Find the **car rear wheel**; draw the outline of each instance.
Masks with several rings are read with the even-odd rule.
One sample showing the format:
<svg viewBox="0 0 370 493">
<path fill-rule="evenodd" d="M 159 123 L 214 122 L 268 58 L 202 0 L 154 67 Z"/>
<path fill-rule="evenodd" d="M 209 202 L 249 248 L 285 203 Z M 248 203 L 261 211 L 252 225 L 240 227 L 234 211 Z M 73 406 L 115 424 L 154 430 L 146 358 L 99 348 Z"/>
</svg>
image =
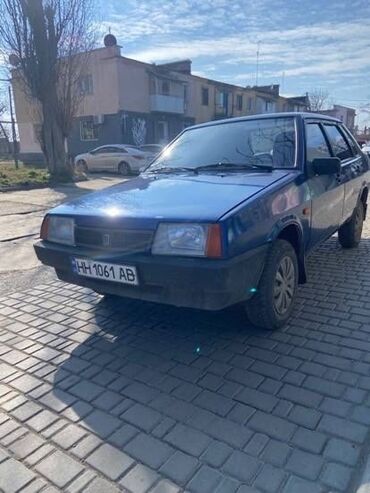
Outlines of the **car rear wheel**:
<svg viewBox="0 0 370 493">
<path fill-rule="evenodd" d="M 130 175 L 131 173 L 131 169 L 128 163 L 124 162 L 120 162 L 122 163 L 119 163 L 118 170 L 121 175 L 126 176 Z"/>
<path fill-rule="evenodd" d="M 84 173 L 88 173 L 88 167 L 86 161 L 82 160 L 79 160 L 77 163 L 77 170 L 82 172 Z"/>
<path fill-rule="evenodd" d="M 342 247 L 347 249 L 357 247 L 361 239 L 364 219 L 364 204 L 360 201 L 357 206 L 350 220 L 340 227 L 338 231 L 338 238 L 340 243 Z"/>
<path fill-rule="evenodd" d="M 263 272 L 257 289 L 254 295 L 246 304 L 246 309 L 248 317 L 251 323 L 266 330 L 274 330 L 283 326 L 289 318 L 293 309 L 298 283 L 298 263 L 296 253 L 293 247 L 288 241 L 278 239 L 272 246 L 267 258 Z"/>
</svg>

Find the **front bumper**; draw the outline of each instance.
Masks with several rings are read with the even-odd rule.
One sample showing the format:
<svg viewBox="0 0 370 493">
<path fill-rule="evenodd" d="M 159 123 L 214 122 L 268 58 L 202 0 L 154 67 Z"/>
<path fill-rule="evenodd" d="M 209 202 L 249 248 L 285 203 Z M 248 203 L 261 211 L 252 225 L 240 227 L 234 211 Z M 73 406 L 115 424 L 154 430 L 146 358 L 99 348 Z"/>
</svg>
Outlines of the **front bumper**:
<svg viewBox="0 0 370 493">
<path fill-rule="evenodd" d="M 231 259 L 221 259 L 187 258 L 145 255 L 125 255 L 108 252 L 97 252 L 89 249 L 64 246 L 40 240 L 34 247 L 38 258 L 43 264 L 54 267 L 59 278 L 65 282 L 88 287 L 100 293 L 117 295 L 132 298 L 184 307 L 198 308 L 209 310 L 218 310 L 248 299 L 252 296 L 257 285 L 263 268 L 268 246 L 263 246 Z M 131 286 L 109 281 L 93 279 L 77 275 L 72 270 L 72 260 L 73 256 L 91 258 L 105 262 L 135 266 L 138 272 L 139 286 Z"/>
</svg>

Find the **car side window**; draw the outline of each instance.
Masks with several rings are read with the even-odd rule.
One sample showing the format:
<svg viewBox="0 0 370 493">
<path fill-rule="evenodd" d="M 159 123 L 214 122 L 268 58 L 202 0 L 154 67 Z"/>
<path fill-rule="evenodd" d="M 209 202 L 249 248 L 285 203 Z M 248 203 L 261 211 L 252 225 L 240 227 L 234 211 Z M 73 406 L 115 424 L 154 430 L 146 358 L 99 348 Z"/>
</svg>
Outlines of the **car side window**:
<svg viewBox="0 0 370 493">
<path fill-rule="evenodd" d="M 336 125 L 331 125 L 325 124 L 324 127 L 328 137 L 334 156 L 339 158 L 342 162 L 343 161 L 352 157 L 353 157 L 352 151 L 344 137 Z"/>
<path fill-rule="evenodd" d="M 345 136 L 352 150 L 353 155 L 356 156 L 360 156 L 361 152 L 359 146 L 356 141 L 354 137 L 352 135 L 348 130 L 348 129 L 342 126 L 341 125 L 340 129 Z"/>
<path fill-rule="evenodd" d="M 102 154 L 107 152 L 107 148 L 105 147 L 103 147 L 98 149 L 93 153 L 97 155 L 98 154 Z"/>
<path fill-rule="evenodd" d="M 306 156 L 307 162 L 311 163 L 315 158 L 321 158 L 330 157 L 330 151 L 327 142 L 323 133 L 321 127 L 318 123 L 308 123 L 306 126 Z"/>
</svg>

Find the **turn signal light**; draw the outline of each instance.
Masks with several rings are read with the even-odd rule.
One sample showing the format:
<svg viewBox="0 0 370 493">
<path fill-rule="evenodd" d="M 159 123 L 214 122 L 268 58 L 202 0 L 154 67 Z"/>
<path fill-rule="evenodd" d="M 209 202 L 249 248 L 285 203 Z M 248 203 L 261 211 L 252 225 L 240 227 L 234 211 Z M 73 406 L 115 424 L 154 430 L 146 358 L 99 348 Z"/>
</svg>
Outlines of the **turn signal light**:
<svg viewBox="0 0 370 493">
<path fill-rule="evenodd" d="M 214 258 L 223 256 L 222 255 L 221 229 L 220 224 L 214 224 L 209 226 L 207 241 L 206 248 L 206 257 L 210 257 Z"/>
</svg>

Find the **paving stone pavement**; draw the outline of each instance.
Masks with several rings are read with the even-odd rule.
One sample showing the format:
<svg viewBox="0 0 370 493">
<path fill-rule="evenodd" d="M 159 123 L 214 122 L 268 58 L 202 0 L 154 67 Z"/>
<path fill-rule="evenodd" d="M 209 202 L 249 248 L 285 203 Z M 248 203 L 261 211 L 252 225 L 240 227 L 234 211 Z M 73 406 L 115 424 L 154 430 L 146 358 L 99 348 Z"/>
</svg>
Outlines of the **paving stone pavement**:
<svg viewBox="0 0 370 493">
<path fill-rule="evenodd" d="M 300 289 L 297 307 L 289 326 L 272 334 L 256 330 L 247 325 L 241 309 L 234 308 L 220 313 L 208 313 L 125 300 L 106 300 L 87 290 L 56 281 L 0 298 L 0 490 L 6 492 L 67 492 L 108 493 L 120 491 L 135 493 L 177 493 L 184 491 L 196 493 L 336 493 L 354 491 L 356 474 L 368 445 L 370 417 L 370 224 L 368 220 L 359 250 L 343 251 L 333 237 L 315 252 L 308 262 L 309 283 Z"/>
</svg>

